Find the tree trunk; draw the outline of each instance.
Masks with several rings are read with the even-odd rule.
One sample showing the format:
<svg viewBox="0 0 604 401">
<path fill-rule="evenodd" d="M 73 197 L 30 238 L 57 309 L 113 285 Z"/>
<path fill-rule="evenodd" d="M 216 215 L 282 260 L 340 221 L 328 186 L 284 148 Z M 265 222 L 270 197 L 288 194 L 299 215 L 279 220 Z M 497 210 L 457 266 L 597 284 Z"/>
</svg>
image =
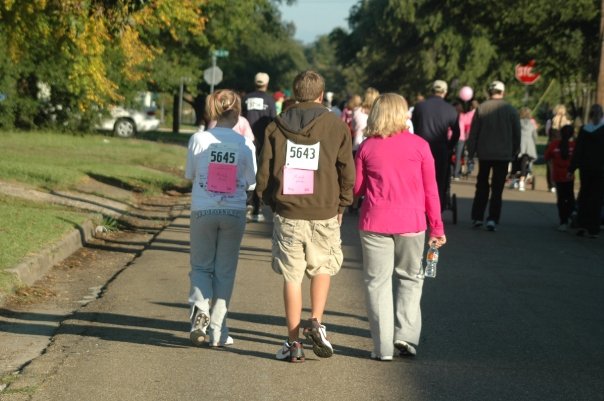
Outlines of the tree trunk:
<svg viewBox="0 0 604 401">
<path fill-rule="evenodd" d="M 600 52 L 599 69 L 596 92 L 597 90 L 596 102 L 601 105 L 604 105 L 604 0 L 601 0 L 601 10 L 600 33 Z"/>
</svg>

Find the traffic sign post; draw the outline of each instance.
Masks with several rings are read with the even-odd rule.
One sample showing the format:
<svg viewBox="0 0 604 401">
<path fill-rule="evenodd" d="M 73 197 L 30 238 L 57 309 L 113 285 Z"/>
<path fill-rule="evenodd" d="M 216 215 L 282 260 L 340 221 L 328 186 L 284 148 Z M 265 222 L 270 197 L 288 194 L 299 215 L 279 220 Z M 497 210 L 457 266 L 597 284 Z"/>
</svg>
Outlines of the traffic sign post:
<svg viewBox="0 0 604 401">
<path fill-rule="evenodd" d="M 229 53 L 227 49 L 219 49 L 212 52 L 212 66 L 204 71 L 204 79 L 210 86 L 210 93 L 214 93 L 214 86 L 221 82 L 223 78 L 223 73 L 221 69 L 216 65 L 218 57 L 228 57 Z"/>
</svg>

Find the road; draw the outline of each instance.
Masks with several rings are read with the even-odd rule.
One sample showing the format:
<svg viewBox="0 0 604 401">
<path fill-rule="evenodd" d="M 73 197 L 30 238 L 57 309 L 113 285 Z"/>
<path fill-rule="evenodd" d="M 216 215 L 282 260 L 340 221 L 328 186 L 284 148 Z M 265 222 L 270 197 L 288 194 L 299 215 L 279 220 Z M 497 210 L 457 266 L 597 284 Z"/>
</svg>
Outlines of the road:
<svg viewBox="0 0 604 401">
<path fill-rule="evenodd" d="M 292 364 L 275 360 L 274 355 L 286 336 L 280 278 L 270 267 L 271 223 L 249 223 L 246 230 L 228 323 L 236 344 L 226 349 L 194 348 L 188 340 L 188 213 L 174 220 L 134 262 L 108 284 L 98 299 L 84 306 L 62 323 L 47 350 L 27 365 L 0 399 L 44 401 L 57 400 L 99 401 L 122 400 L 284 400 L 288 399 L 355 400 L 604 400 L 604 239 L 581 238 L 556 231 L 557 217 L 554 195 L 542 190 L 521 192 L 505 190 L 502 222 L 496 233 L 471 228 L 469 214 L 474 184 L 462 181 L 452 184 L 458 199 L 459 222 L 452 225 L 450 211 L 443 212 L 448 242 L 441 251 L 437 279 L 426 279 L 422 301 L 424 321 L 418 356 L 413 360 L 397 358 L 392 363 L 369 360 L 371 348 L 361 277 L 362 267 L 356 217 L 346 214 L 342 230 L 345 259 L 341 272 L 334 278 L 324 322 L 336 350 L 333 358 L 319 359 L 307 348 L 305 364 Z M 31 315 L 31 327 L 56 318 L 51 315 Z M 308 285 L 305 281 L 305 314 L 308 310 Z"/>
</svg>

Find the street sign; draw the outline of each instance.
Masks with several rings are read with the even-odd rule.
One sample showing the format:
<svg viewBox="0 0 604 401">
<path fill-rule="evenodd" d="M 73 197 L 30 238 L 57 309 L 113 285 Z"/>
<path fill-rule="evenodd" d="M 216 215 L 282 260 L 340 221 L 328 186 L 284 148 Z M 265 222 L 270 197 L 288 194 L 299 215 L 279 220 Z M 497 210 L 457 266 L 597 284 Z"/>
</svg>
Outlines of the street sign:
<svg viewBox="0 0 604 401">
<path fill-rule="evenodd" d="M 541 74 L 537 73 L 533 73 L 533 69 L 535 65 L 535 60 L 531 60 L 528 64 L 524 65 L 518 64 L 515 67 L 515 76 L 517 80 L 527 85 L 531 85 L 535 83 L 539 79 Z"/>
<path fill-rule="evenodd" d="M 213 66 L 203 71 L 203 75 L 205 82 L 209 84 L 210 85 L 216 85 L 222 81 L 223 77 L 223 73 L 221 69 L 217 66 Z"/>
<path fill-rule="evenodd" d="M 228 57 L 229 54 L 228 50 L 224 49 L 218 49 L 214 51 L 214 56 L 219 57 Z"/>
</svg>

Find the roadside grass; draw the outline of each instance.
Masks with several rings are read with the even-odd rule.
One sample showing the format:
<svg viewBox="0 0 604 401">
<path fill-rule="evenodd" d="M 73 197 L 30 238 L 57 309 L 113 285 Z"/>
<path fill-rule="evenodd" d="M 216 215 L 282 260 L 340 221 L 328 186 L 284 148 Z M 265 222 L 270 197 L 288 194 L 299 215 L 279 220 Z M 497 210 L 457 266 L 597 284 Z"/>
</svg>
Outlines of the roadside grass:
<svg viewBox="0 0 604 401">
<path fill-rule="evenodd" d="M 187 135 L 178 136 L 181 145 L 161 143 L 162 134 L 155 134 L 155 141 L 109 137 L 100 134 L 78 135 L 47 132 L 1 132 L 0 137 L 0 180 L 14 181 L 49 190 L 74 188 L 81 181 L 88 177 L 109 181 L 124 188 L 147 194 L 157 194 L 167 190 L 180 188 L 186 185 L 186 181 L 182 178 L 187 150 L 181 144 L 186 144 Z M 163 134 L 175 141 L 175 134 Z"/>
<path fill-rule="evenodd" d="M 122 139 L 99 134 L 78 135 L 52 132 L 16 132 L 0 132 L 0 181 L 18 183 L 48 191 L 55 190 L 76 189 L 79 183 L 86 183 L 90 178 L 145 195 L 155 195 L 167 190 L 181 190 L 188 187 L 188 182 L 183 177 L 186 154 L 186 145 L 190 135 L 154 132 L 144 139 Z M 27 256 L 55 242 L 68 232 L 91 217 L 101 220 L 101 216 L 60 206 L 43 204 L 0 195 L 0 293 L 10 292 L 15 287 L 14 276 L 6 273 L 5 269 L 13 267 Z M 113 229 L 115 224 L 107 219 L 102 223 Z"/>
<path fill-rule="evenodd" d="M 15 284 L 13 276 L 5 273 L 5 269 L 13 267 L 27 256 L 51 244 L 74 228 L 87 220 L 99 216 L 94 214 L 75 211 L 64 207 L 29 201 L 6 196 L 0 194 L 0 219 L 2 223 L 0 227 L 0 283 L 0 291 L 4 292 L 10 290 Z"/>
</svg>

